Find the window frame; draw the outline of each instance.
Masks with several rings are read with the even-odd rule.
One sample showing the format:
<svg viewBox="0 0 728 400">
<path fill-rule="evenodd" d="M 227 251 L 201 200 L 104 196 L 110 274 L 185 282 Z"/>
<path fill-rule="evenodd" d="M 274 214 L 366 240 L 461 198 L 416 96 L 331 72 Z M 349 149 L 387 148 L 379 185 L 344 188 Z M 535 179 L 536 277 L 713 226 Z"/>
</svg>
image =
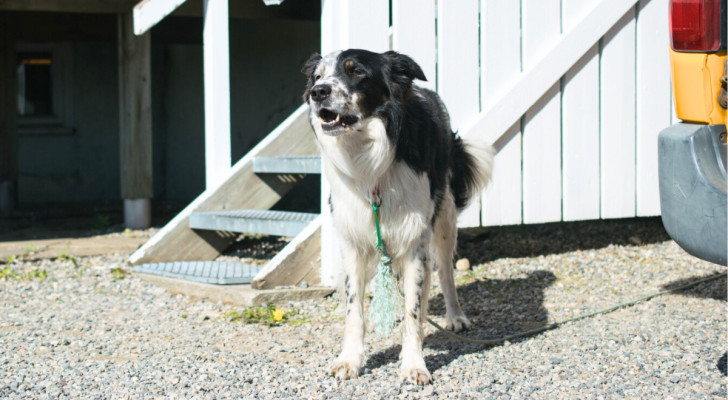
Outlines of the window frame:
<svg viewBox="0 0 728 400">
<path fill-rule="evenodd" d="M 47 116 L 17 116 L 18 135 L 64 135 L 73 134 L 76 130 L 72 126 L 73 105 L 72 98 L 72 48 L 70 42 L 57 42 L 41 43 L 19 42 L 16 45 L 16 54 L 28 52 L 39 53 L 50 53 L 52 58 L 51 78 L 52 92 L 52 103 L 53 115 Z"/>
</svg>

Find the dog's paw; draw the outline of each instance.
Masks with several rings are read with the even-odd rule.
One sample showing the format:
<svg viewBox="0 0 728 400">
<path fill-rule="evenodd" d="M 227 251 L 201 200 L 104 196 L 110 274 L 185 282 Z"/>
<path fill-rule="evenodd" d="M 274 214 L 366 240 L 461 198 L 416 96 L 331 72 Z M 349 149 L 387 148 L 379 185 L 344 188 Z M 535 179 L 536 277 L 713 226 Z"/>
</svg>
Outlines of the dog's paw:
<svg viewBox="0 0 728 400">
<path fill-rule="evenodd" d="M 447 317 L 446 329 L 451 331 L 458 332 L 471 329 L 472 325 L 471 321 L 464 315 L 459 315 L 454 317 L 448 316 Z"/>
<path fill-rule="evenodd" d="M 402 371 L 400 375 L 403 380 L 413 384 L 422 385 L 426 385 L 431 383 L 432 379 L 431 375 L 428 370 L 424 367 L 406 367 L 402 366 Z"/>
<path fill-rule="evenodd" d="M 361 372 L 361 368 L 359 364 L 353 360 L 338 358 L 333 364 L 330 369 L 330 375 L 342 380 L 357 378 Z"/>
</svg>

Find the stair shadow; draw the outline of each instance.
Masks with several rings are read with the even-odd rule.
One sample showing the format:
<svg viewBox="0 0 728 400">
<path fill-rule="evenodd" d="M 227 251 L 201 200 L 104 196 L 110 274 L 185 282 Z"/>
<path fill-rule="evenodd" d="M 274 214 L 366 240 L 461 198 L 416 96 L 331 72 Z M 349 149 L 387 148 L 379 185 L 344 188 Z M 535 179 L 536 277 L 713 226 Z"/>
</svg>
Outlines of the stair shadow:
<svg viewBox="0 0 728 400">
<path fill-rule="evenodd" d="M 548 312 L 544 305 L 544 294 L 546 289 L 555 282 L 556 276 L 548 271 L 534 271 L 525 278 L 500 280 L 494 279 L 486 279 L 458 287 L 459 298 L 464 311 L 473 323 L 473 328 L 463 334 L 472 339 L 494 339 L 544 326 L 548 323 Z M 476 345 L 457 341 L 439 331 L 426 337 L 424 343 L 425 348 L 437 350 L 437 354 L 426 356 L 425 361 L 428 369 L 433 372 L 463 355 L 481 351 L 495 346 Z M 365 368 L 375 369 L 392 362 L 397 362 L 401 346 L 395 345 L 369 356 Z M 445 316 L 445 306 L 443 296 L 440 294 L 430 299 L 429 316 Z M 519 342 L 527 338 L 517 338 L 511 342 Z"/>
</svg>

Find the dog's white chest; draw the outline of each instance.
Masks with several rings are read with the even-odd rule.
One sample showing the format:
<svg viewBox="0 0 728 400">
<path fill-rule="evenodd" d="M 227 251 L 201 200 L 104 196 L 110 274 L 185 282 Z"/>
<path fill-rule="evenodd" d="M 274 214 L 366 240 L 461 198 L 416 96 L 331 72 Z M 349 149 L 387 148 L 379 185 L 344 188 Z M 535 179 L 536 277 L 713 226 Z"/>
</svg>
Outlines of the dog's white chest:
<svg viewBox="0 0 728 400">
<path fill-rule="evenodd" d="M 405 249 L 411 249 L 421 242 L 425 232 L 429 230 L 433 207 L 430 198 L 428 178 L 423 174 L 417 174 L 403 163 L 393 163 L 373 190 L 372 185 L 358 183 L 349 179 L 343 179 L 339 176 L 330 178 L 332 193 L 333 219 L 338 231 L 343 235 L 345 239 L 359 248 L 368 248 L 373 250 L 377 242 L 372 202 L 379 200 L 379 211 L 381 234 L 390 256 L 397 258 L 404 254 Z"/>
</svg>

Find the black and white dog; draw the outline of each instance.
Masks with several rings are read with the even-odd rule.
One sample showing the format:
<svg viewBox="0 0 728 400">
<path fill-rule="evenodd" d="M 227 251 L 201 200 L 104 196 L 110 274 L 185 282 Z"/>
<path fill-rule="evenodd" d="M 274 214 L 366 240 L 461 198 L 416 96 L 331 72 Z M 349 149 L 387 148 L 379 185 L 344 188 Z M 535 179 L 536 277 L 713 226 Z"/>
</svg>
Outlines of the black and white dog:
<svg viewBox="0 0 728 400">
<path fill-rule="evenodd" d="M 334 226 L 340 239 L 346 296 L 346 318 L 342 352 L 332 366 L 331 373 L 341 379 L 358 377 L 363 364 L 365 323 L 363 313 L 364 288 L 375 273 L 378 259 L 372 204 L 379 203 L 382 236 L 392 260 L 392 270 L 404 295 L 404 313 L 402 325 L 401 377 L 420 385 L 432 381 L 422 354 L 423 324 L 427 316 L 428 293 L 433 269 L 437 269 L 446 304 L 447 328 L 458 331 L 472 326 L 460 308 L 453 279 L 453 259 L 457 237 L 456 218 L 471 198 L 483 189 L 491 177 L 494 153 L 492 146 L 462 140 L 452 132 L 448 114 L 442 101 L 435 92 L 413 85 L 413 79 L 426 80 L 421 68 L 408 56 L 390 51 L 381 54 L 353 49 L 322 56 L 314 54 L 302 68 L 309 80 L 303 98 L 310 107 L 310 121 L 322 153 L 325 172 L 331 188 L 330 204 Z"/>
</svg>

